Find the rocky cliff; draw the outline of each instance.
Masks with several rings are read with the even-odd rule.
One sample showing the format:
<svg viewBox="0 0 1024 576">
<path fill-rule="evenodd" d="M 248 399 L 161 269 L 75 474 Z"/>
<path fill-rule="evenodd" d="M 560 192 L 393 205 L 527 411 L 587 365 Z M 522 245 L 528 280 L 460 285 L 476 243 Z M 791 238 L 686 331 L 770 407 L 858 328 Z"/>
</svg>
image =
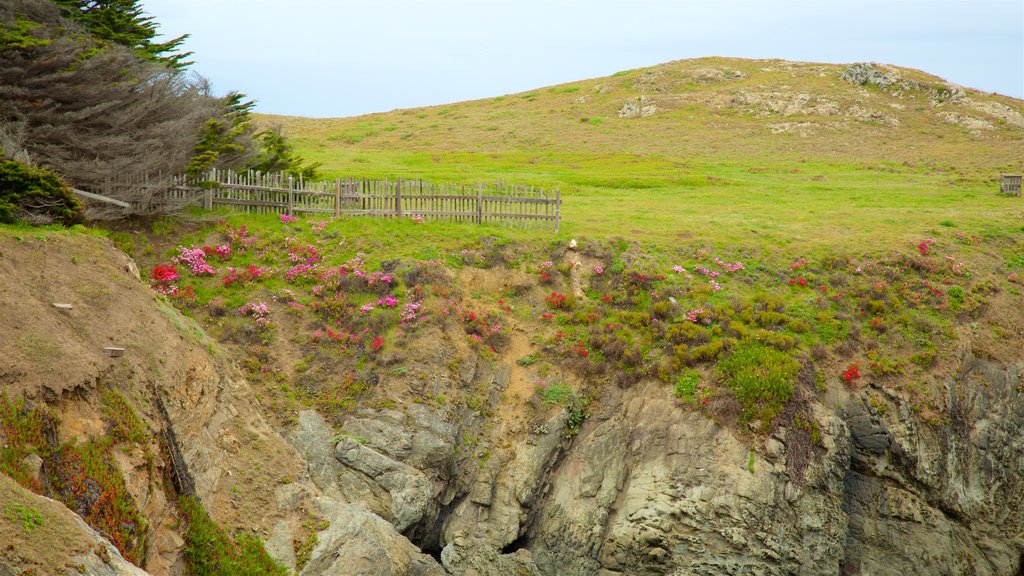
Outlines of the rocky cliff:
<svg viewBox="0 0 1024 576">
<path fill-rule="evenodd" d="M 103 240 L 54 233 L 41 239 L 0 238 L 0 299 L 7 315 L 1 329 L 0 377 L 6 394 L 47 409 L 60 420 L 43 461 L 23 482 L 60 496 L 56 453 L 112 435 L 108 392 L 113 388 L 134 407 L 149 437 L 110 444 L 109 461 L 144 521 L 140 546 L 122 545 L 151 574 L 183 574 L 188 537 L 175 501 L 191 492 L 229 534 L 255 536 L 285 571 L 309 576 L 343 574 L 443 575 L 786 574 L 952 574 L 1011 575 L 1024 571 L 1024 463 L 1022 361 L 1019 352 L 977 348 L 977 334 L 966 327 L 957 334 L 957 354 L 938 363 L 939 396 L 930 397 L 932 412 L 879 377 L 846 385 L 832 378 L 816 391 L 814 367 L 804 364 L 796 397 L 801 407 L 766 434 L 682 403 L 665 384 L 647 377 L 616 386 L 588 373 L 562 373 L 574 391 L 590 395 L 585 422 L 576 404 L 544 404 L 533 394 L 529 362 L 516 362 L 531 345 L 530 324 L 514 324 L 492 352 L 471 347 L 445 323 L 425 327 L 415 334 L 416 350 L 401 366 L 382 357 L 374 375 L 374 399 L 343 410 L 273 410 L 272 389 L 256 387 L 233 365 L 231 351 L 153 294 L 134 274 L 132 263 Z M 137 574 L 142 572 L 64 506 L 31 493 L 2 475 L 0 574 L 53 573 Z M 496 275 L 472 270 L 448 279 L 457 298 L 459 284 L 487 287 Z M 1018 317 L 1018 302 L 1011 299 L 991 313 Z M 58 530 L 71 535 L 57 548 L 42 547 Z M 494 291 L 513 290 L 518 279 L 505 274 Z M 4 424 L 4 446 L 13 445 L 19 430 Z M 104 346 L 125 347 L 122 357 L 104 356 Z M 93 514 L 93 500 L 79 514 Z"/>
</svg>

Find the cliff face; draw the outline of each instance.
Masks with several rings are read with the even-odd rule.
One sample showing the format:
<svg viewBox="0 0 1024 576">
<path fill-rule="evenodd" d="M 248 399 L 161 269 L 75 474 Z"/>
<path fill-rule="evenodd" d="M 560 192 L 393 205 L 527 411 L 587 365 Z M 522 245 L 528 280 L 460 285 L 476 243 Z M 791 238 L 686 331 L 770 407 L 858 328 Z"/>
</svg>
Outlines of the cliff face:
<svg viewBox="0 0 1024 576">
<path fill-rule="evenodd" d="M 958 374 L 948 380 L 946 401 L 955 416 L 937 426 L 921 422 L 904 400 L 869 389 L 850 394 L 838 390 L 828 396 L 836 405 L 813 405 L 814 437 L 803 428 L 780 428 L 761 444 L 748 441 L 681 406 L 655 385 L 603 399 L 603 407 L 571 442 L 560 437 L 565 416 L 557 415 L 542 429 L 519 438 L 498 458 L 435 487 L 439 495 L 461 485 L 461 494 L 418 503 L 409 509 L 444 508 L 438 542 L 422 544 L 443 548 L 439 558 L 452 573 L 509 573 L 513 564 L 523 573 L 588 575 L 686 573 L 727 574 L 1017 574 L 1024 549 L 1024 522 L 1020 509 L 1022 439 L 1017 431 L 1024 420 L 1020 364 L 1009 366 L 978 358 L 964 348 Z M 411 412 L 400 428 L 393 414 L 361 414 L 357 420 L 366 453 L 378 450 L 416 462 L 408 474 L 440 478 L 452 469 L 452 460 L 442 459 L 429 466 L 414 450 L 405 455 L 396 448 L 436 426 L 435 414 Z M 339 470 L 351 472 L 366 466 L 368 459 L 354 458 L 347 440 L 337 444 Z M 388 482 L 378 481 L 371 491 L 398 495 Z M 794 468 L 800 452 L 808 452 L 806 469 Z"/>
<path fill-rule="evenodd" d="M 482 356 L 465 344 L 466 336 L 436 325 L 419 331 L 406 362 L 415 375 L 399 379 L 395 367 L 374 381 L 385 399 L 326 416 L 307 409 L 288 419 L 269 412 L 254 389 L 203 331 L 158 300 L 132 273 L 131 263 L 102 240 L 54 235 L 44 241 L 1 239 L 0 299 L 6 309 L 0 370 L 5 393 L 47 406 L 61 421 L 55 442 L 86 443 L 110 433 L 102 394 L 113 387 L 135 407 L 150 436 L 146 441 L 115 443 L 109 454 L 147 526 L 142 563 L 151 574 L 182 574 L 184 538 L 172 476 L 185 470 L 200 501 L 228 531 L 254 534 L 285 568 L 305 576 L 337 574 L 830 574 L 1019 574 L 1024 552 L 1024 419 L 1023 364 L 973 347 L 971 333 L 959 335 L 960 348 L 943 377 L 944 395 L 930 399 L 947 418 L 926 417 L 906 396 L 876 383 L 849 388 L 835 381 L 824 393 L 804 396 L 806 416 L 763 436 L 732 426 L 721 426 L 676 398 L 664 384 L 643 380 L 629 387 L 604 386 L 581 424 L 574 410 L 539 404 L 520 359 L 530 340 L 530 326 L 512 326 L 503 353 Z M 137 573 L 100 536 L 79 526 L 65 548 L 42 550 L 25 545 L 13 503 L 40 511 L 45 530 L 70 523 L 71 511 L 0 478 L 0 532 L 17 545 L 0 550 L 0 574 L 13 574 L 59 556 L 57 567 L 99 562 L 113 573 Z M 34 479 L 45 487 L 57 470 L 45 458 Z M 124 344 L 120 360 L 104 357 L 102 347 Z M 182 463 L 176 463 L 166 446 L 173 435 Z M 586 377 L 566 377 L 577 390 L 587 387 Z M 813 387 L 814 374 L 802 374 L 800 380 Z M 479 286 L 484 277 L 459 279 Z M 51 304 L 72 303 L 70 312 Z"/>
</svg>

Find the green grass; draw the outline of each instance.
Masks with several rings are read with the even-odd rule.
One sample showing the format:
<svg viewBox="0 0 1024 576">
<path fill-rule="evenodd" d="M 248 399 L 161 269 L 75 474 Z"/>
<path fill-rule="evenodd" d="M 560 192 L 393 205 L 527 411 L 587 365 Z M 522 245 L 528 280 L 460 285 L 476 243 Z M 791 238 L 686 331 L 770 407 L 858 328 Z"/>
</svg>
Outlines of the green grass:
<svg viewBox="0 0 1024 576">
<path fill-rule="evenodd" d="M 997 173 L 1024 170 L 1024 159 L 1014 152 L 1024 146 L 1024 130 L 1007 125 L 979 138 L 937 117 L 928 88 L 945 86 L 944 80 L 908 69 L 899 73 L 924 85 L 923 90 L 898 97 L 879 90 L 872 105 L 900 122 L 893 128 L 843 115 L 853 106 L 864 106 L 859 88 L 838 80 L 842 66 L 709 58 L 671 63 L 504 97 L 340 119 L 262 117 L 260 122 L 281 124 L 304 157 L 321 163 L 328 176 L 385 176 L 463 182 L 503 180 L 561 190 L 564 199 L 562 237 L 606 238 L 619 235 L 664 245 L 697 238 L 716 245 L 805 252 L 898 246 L 935 227 L 957 228 L 968 234 L 1008 235 L 1021 229 L 1021 199 L 998 196 Z M 767 113 L 755 106 L 729 104 L 736 94 L 759 94 L 767 90 L 789 93 L 808 93 L 837 104 L 839 116 Z M 652 117 L 619 119 L 616 110 L 642 92 L 648 94 L 659 109 Z M 772 133 L 769 126 L 781 121 L 843 124 L 802 136 Z M 1019 100 L 972 92 L 971 98 L 1024 110 Z M 705 69 L 721 69 L 727 79 L 707 82 L 686 80 Z M 374 134 L 351 144 L 332 139 L 338 133 Z"/>
</svg>

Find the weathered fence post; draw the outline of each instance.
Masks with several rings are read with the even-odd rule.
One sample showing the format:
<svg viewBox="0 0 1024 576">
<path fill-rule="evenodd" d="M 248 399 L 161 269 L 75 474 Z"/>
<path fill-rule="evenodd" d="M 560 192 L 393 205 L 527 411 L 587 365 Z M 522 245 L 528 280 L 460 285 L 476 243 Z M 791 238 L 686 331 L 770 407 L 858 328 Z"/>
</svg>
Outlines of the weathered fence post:
<svg viewBox="0 0 1024 576">
<path fill-rule="evenodd" d="M 398 219 L 401 220 L 403 216 L 402 211 L 401 203 L 402 199 L 401 194 L 401 178 L 396 179 L 395 207 L 395 212 Z"/>
<path fill-rule="evenodd" d="M 556 188 L 555 209 L 555 234 L 559 233 L 560 221 L 560 206 L 561 202 L 560 197 L 560 189 Z"/>
<path fill-rule="evenodd" d="M 294 196 L 294 179 L 291 175 L 288 178 L 288 201 L 287 205 L 286 212 L 289 216 L 293 216 Z"/>
<path fill-rule="evenodd" d="M 477 211 L 476 222 L 477 224 L 481 224 L 483 215 L 482 210 L 482 199 L 483 183 L 478 184 L 476 204 L 476 213 Z"/>
<path fill-rule="evenodd" d="M 340 217 L 341 203 L 341 196 L 342 182 L 341 178 L 336 179 L 335 200 L 335 208 L 334 213 L 336 218 Z"/>
</svg>

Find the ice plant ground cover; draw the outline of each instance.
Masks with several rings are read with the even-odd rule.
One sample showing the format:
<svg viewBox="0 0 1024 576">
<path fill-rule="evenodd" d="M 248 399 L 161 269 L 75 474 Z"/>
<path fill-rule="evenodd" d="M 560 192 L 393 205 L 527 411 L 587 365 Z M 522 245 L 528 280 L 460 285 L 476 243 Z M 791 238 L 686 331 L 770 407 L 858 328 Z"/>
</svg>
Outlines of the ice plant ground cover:
<svg viewBox="0 0 1024 576">
<path fill-rule="evenodd" d="M 529 325 L 539 361 L 596 381 L 611 380 L 623 387 L 647 378 L 672 386 L 682 371 L 702 373 L 701 401 L 693 406 L 714 416 L 734 405 L 733 414 L 767 431 L 792 388 L 779 382 L 759 397 L 745 373 L 742 364 L 723 371 L 715 367 L 749 343 L 747 356 L 771 349 L 805 366 L 815 366 L 835 384 L 855 386 L 915 379 L 935 368 L 940 352 L 953 346 L 956 327 L 983 313 L 987 300 L 1000 293 L 1019 296 L 1021 267 L 1012 259 L 1014 238 L 971 239 L 959 229 L 928 231 L 927 253 L 922 255 L 915 240 L 893 250 L 853 254 L 784 252 L 777 254 L 739 248 L 722 250 L 700 242 L 666 249 L 626 241 L 579 238 L 577 248 L 544 239 L 515 239 L 515 232 L 472 229 L 476 234 L 458 234 L 435 224 L 356 222 L 280 222 L 277 218 L 237 216 L 179 239 L 150 269 L 154 290 L 163 291 L 176 270 L 175 288 L 193 295 L 175 303 L 198 318 L 212 335 L 226 342 L 258 340 L 255 350 L 281 339 L 297 343 L 294 353 L 307 372 L 330 357 L 358 365 L 372 364 L 414 344 L 421 331 L 434 328 L 453 330 L 481 354 L 499 358 L 508 342 L 510 325 Z M 518 282 L 516 290 L 491 293 L 452 282 L 461 270 L 483 269 Z M 910 391 L 926 416 L 938 419 L 937 401 L 920 387 Z M 288 370 L 253 357 L 256 377 L 287 378 Z M 841 378 L 853 363 L 864 367 L 858 378 Z M 782 381 L 791 377 L 790 363 L 778 361 Z M 992 253 L 1008 254 L 992 260 L 978 259 Z M 571 264 L 584 257 L 588 265 Z"/>
</svg>

